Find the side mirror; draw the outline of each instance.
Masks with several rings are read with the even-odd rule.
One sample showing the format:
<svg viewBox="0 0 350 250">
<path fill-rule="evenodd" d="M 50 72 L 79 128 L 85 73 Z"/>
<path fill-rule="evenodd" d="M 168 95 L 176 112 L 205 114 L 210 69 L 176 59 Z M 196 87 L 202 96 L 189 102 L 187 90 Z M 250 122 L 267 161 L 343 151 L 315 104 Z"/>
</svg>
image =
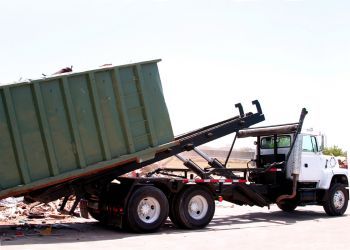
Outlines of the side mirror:
<svg viewBox="0 0 350 250">
<path fill-rule="evenodd" d="M 321 141 L 319 149 L 319 152 L 323 152 L 323 151 L 325 148 L 326 140 L 326 136 L 325 135 L 321 135 Z"/>
</svg>

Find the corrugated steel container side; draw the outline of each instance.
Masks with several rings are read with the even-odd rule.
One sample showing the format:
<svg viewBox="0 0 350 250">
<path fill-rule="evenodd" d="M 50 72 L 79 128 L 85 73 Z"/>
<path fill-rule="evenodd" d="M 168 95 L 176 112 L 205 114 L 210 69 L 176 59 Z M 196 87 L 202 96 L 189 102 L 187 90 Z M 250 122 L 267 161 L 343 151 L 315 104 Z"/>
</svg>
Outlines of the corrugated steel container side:
<svg viewBox="0 0 350 250">
<path fill-rule="evenodd" d="M 102 170 L 110 165 L 133 158 L 140 158 L 144 156 L 151 158 L 159 148 L 163 147 L 174 139 L 168 112 L 164 98 L 157 65 L 158 60 L 70 74 L 66 74 L 30 82 L 10 85 L 0 87 L 0 197 L 11 194 L 11 188 L 21 191 L 47 185 L 51 182 L 60 182 L 60 178 L 77 177 L 90 171 Z"/>
</svg>

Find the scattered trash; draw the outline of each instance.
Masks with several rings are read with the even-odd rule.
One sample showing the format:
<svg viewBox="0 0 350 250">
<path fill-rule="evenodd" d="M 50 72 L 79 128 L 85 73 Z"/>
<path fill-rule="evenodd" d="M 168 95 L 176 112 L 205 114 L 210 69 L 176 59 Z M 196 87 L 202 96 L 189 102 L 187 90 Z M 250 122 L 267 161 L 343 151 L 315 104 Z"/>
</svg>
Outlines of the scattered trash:
<svg viewBox="0 0 350 250">
<path fill-rule="evenodd" d="M 45 218 L 45 214 L 43 213 L 29 213 L 28 218 L 32 219 L 36 219 Z"/>
<path fill-rule="evenodd" d="M 11 197 L 1 200 L 0 201 L 0 219 L 3 220 L 15 218 L 16 216 L 17 207 L 18 203 L 23 201 L 23 197 L 18 198 Z"/>
<path fill-rule="evenodd" d="M 1 242 L 18 240 L 29 237 L 51 237 L 62 236 L 66 230 L 73 230 L 81 232 L 79 227 L 72 227 L 71 223 L 83 220 L 80 216 L 79 206 L 73 211 L 74 217 L 69 213 L 74 204 L 75 200 L 75 196 L 70 196 L 63 211 L 58 210 L 63 202 L 63 198 L 49 203 L 35 202 L 27 197 L 0 199 L 0 226 L 3 225 L 0 235 L 0 245 L 1 247 Z"/>
<path fill-rule="evenodd" d="M 18 237 L 24 237 L 25 236 L 23 232 L 21 231 L 16 231 L 15 236 Z"/>
<path fill-rule="evenodd" d="M 12 207 L 16 207 L 18 203 L 23 201 L 23 197 L 16 198 L 12 197 L 7 197 L 9 198 L 6 198 L 2 200 L 0 200 L 0 207 L 5 207 L 9 208 Z"/>
<path fill-rule="evenodd" d="M 52 227 L 50 227 L 52 226 L 48 227 L 40 231 L 40 235 L 43 236 L 48 236 L 52 234 Z"/>
<path fill-rule="evenodd" d="M 74 230 L 80 232 L 82 231 L 78 228 L 72 227 L 71 225 L 63 224 L 53 224 L 52 227 L 54 229 L 65 229 Z"/>
<path fill-rule="evenodd" d="M 52 74 L 54 75 L 66 73 L 74 71 L 73 70 L 73 66 L 69 67 L 67 67 L 63 68 L 58 71 Z"/>
<path fill-rule="evenodd" d="M 75 229 L 70 226 L 71 225 L 64 224 L 54 224 L 53 223 L 52 228 L 59 229 Z"/>
<path fill-rule="evenodd" d="M 73 217 L 68 212 L 73 206 L 75 200 L 75 196 L 70 196 L 66 204 L 66 209 L 62 211 L 58 210 L 64 199 L 61 199 L 48 203 L 33 202 L 33 201 L 23 197 L 15 198 L 12 197 L 0 200 L 0 224 L 7 224 L 11 223 L 17 225 L 21 225 L 26 224 L 28 220 L 31 221 L 38 219 L 46 219 L 40 223 L 45 224 L 49 220 L 65 220 Z M 79 207 L 77 207 L 73 214 L 75 217 L 80 215 Z"/>
<path fill-rule="evenodd" d="M 68 215 L 60 214 L 50 214 L 49 217 L 56 219 L 64 219 L 68 217 Z"/>
<path fill-rule="evenodd" d="M 12 237 L 4 237 L 3 236 L 2 241 L 11 241 L 15 239 Z"/>
<path fill-rule="evenodd" d="M 22 219 L 23 220 L 18 220 L 18 223 L 22 225 L 26 224 L 27 221 Z"/>
</svg>

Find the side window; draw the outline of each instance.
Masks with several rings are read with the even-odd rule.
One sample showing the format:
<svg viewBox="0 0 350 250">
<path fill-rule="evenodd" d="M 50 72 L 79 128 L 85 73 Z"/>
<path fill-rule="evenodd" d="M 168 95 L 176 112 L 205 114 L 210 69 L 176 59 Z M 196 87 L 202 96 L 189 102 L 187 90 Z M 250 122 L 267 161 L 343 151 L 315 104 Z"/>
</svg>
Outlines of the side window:
<svg viewBox="0 0 350 250">
<path fill-rule="evenodd" d="M 313 145 L 311 140 L 311 136 L 307 135 L 303 136 L 303 145 L 302 147 L 304 152 L 313 152 Z"/>
<path fill-rule="evenodd" d="M 274 141 L 273 137 L 265 137 L 261 139 L 261 149 L 273 149 L 274 147 Z"/>
<path fill-rule="evenodd" d="M 291 136 L 287 135 L 281 135 L 283 136 L 279 136 L 278 139 L 278 147 L 281 148 L 286 148 L 291 146 Z"/>
<path fill-rule="evenodd" d="M 280 148 L 287 148 L 291 146 L 291 136 L 289 135 L 281 135 L 277 137 L 277 147 Z M 261 149 L 273 149 L 274 147 L 274 137 L 263 137 L 261 140 Z"/>
<path fill-rule="evenodd" d="M 317 146 L 316 137 L 307 135 L 303 136 L 303 151 L 306 152 L 317 152 L 318 150 L 317 151 Z"/>
</svg>

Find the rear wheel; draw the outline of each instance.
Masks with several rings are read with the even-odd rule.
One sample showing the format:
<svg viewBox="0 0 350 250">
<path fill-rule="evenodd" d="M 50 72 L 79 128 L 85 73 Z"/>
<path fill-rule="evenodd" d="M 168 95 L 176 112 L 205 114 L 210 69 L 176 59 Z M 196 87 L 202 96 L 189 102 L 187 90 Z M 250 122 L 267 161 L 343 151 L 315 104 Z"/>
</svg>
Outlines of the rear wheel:
<svg viewBox="0 0 350 250">
<path fill-rule="evenodd" d="M 323 205 L 325 211 L 328 215 L 333 216 L 339 216 L 344 214 L 346 210 L 348 205 L 348 201 L 349 197 L 348 196 L 348 192 L 343 184 L 337 183 L 336 183 L 329 189 L 326 195 L 326 198 Z"/>
<path fill-rule="evenodd" d="M 88 211 L 91 217 L 94 219 L 103 223 L 102 217 L 103 217 L 100 213 L 100 212 L 95 210 L 95 209 L 88 208 Z"/>
<path fill-rule="evenodd" d="M 215 212 L 215 203 L 212 194 L 208 191 L 200 187 L 194 186 L 184 190 L 184 191 L 179 194 L 175 201 L 173 208 L 173 216 L 178 227 L 190 229 L 198 229 L 203 228 L 209 224 L 213 217 Z"/>
<path fill-rule="evenodd" d="M 173 224 L 178 228 L 184 228 L 184 227 L 181 222 L 176 212 L 175 213 L 176 209 L 175 205 L 178 198 L 178 194 L 174 195 L 169 199 L 169 217 Z"/>
<path fill-rule="evenodd" d="M 120 221 L 120 216 L 119 219 L 115 213 L 115 212 L 118 208 L 110 196 L 110 199 L 106 201 L 107 200 L 92 201 L 88 204 L 87 210 L 91 217 L 100 222 L 101 224 L 106 225 L 119 227 L 120 222 L 118 224 L 118 218 L 119 220 Z"/>
<path fill-rule="evenodd" d="M 131 194 L 124 217 L 125 222 L 130 230 L 137 232 L 153 232 L 157 230 L 162 226 L 166 219 L 168 215 L 169 207 L 167 199 L 163 192 L 159 189 L 155 187 L 151 186 L 144 186 L 139 188 Z"/>
<path fill-rule="evenodd" d="M 89 199 L 88 198 L 86 209 L 90 216 L 91 217 L 96 220 L 104 224 L 108 220 L 106 219 L 107 215 L 100 209 L 100 199 L 95 196 Z"/>
</svg>

